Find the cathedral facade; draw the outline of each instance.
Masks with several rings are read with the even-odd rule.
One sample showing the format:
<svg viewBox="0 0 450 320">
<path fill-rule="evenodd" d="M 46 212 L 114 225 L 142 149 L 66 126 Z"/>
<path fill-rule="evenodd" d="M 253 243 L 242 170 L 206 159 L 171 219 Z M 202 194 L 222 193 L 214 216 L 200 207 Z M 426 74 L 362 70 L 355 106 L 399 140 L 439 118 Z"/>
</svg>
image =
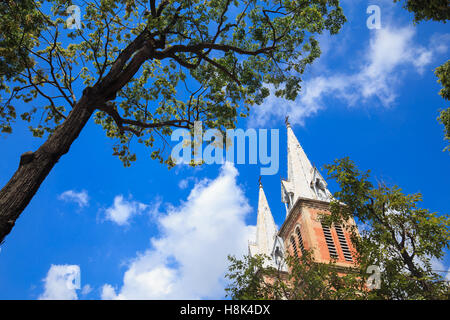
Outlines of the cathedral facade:
<svg viewBox="0 0 450 320">
<path fill-rule="evenodd" d="M 287 180 L 281 180 L 281 201 L 285 204 L 286 212 L 286 217 L 281 227 L 277 228 L 261 183 L 259 187 L 259 195 L 257 215 L 256 239 L 250 241 L 248 247 L 249 255 L 264 254 L 270 257 L 264 265 L 274 267 L 282 271 L 288 271 L 284 259 L 288 255 L 300 257 L 305 250 L 310 251 L 315 262 L 324 263 L 334 261 L 335 265 L 344 269 L 356 267 L 355 252 L 350 239 L 350 234 L 343 225 L 334 225 L 328 226 L 321 223 L 320 216 L 331 213 L 329 208 L 332 195 L 328 189 L 327 184 L 317 168 L 312 165 L 289 124 L 286 120 L 287 131 L 288 173 Z M 352 219 L 346 223 L 355 225 L 354 219 Z"/>
</svg>

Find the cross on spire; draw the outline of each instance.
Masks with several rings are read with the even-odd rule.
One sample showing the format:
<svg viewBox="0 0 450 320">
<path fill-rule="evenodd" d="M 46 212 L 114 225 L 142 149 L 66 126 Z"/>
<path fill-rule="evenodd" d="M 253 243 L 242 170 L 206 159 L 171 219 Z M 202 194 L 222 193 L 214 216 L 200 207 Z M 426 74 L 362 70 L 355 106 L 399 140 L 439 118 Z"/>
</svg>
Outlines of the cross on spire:
<svg viewBox="0 0 450 320">
<path fill-rule="evenodd" d="M 290 127 L 289 117 L 288 114 L 285 118 L 285 123 L 287 127 Z"/>
</svg>

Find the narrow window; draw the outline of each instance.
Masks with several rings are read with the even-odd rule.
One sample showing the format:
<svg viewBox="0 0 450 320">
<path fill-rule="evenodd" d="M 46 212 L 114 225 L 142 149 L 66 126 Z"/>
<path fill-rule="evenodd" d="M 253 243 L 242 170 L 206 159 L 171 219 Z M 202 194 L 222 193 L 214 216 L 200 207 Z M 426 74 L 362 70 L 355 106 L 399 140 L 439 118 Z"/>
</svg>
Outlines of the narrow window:
<svg viewBox="0 0 450 320">
<path fill-rule="evenodd" d="M 334 241 L 329 227 L 325 225 L 322 224 L 322 226 L 325 238 L 330 256 L 332 258 L 338 258 L 338 256 Z"/>
<path fill-rule="evenodd" d="M 348 245 L 347 240 L 345 236 L 341 226 L 340 225 L 336 225 L 335 228 L 338 236 L 339 242 L 343 252 L 345 260 L 349 261 L 353 261 L 352 255 Z"/>
<path fill-rule="evenodd" d="M 304 244 L 303 241 L 300 229 L 298 226 L 296 229 L 296 232 L 297 236 L 300 249 L 302 254 L 306 253 L 305 252 Z"/>
<path fill-rule="evenodd" d="M 298 255 L 298 252 L 296 242 L 294 237 L 292 236 L 291 235 L 290 241 L 293 249 L 294 255 L 297 259 Z"/>
</svg>

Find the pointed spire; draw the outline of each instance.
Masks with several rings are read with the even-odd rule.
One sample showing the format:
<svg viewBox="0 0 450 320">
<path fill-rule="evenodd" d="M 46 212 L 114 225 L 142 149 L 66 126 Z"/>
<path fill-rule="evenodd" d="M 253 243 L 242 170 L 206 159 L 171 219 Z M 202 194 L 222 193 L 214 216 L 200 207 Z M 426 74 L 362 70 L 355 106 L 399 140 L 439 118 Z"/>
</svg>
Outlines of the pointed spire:
<svg viewBox="0 0 450 320">
<path fill-rule="evenodd" d="M 310 187 L 311 178 L 313 171 L 313 167 L 310 162 L 295 135 L 290 125 L 288 125 L 287 128 L 288 160 L 288 181 L 293 183 L 294 191 L 294 197 L 295 201 L 298 196 L 302 197 L 312 198 L 314 195 Z"/>
<path fill-rule="evenodd" d="M 287 119 L 286 118 L 288 157 L 288 177 L 287 181 L 282 181 L 283 202 L 287 203 L 287 214 L 299 197 L 320 200 L 328 200 L 330 193 L 326 188 L 327 184 L 318 171 L 311 163 L 296 137 Z"/>
<path fill-rule="evenodd" d="M 272 252 L 275 239 L 278 231 L 276 226 L 264 192 L 262 184 L 260 178 L 259 183 L 259 195 L 257 217 L 256 236 L 256 240 L 251 249 L 250 250 L 251 254 L 265 254 L 270 256 Z"/>
</svg>

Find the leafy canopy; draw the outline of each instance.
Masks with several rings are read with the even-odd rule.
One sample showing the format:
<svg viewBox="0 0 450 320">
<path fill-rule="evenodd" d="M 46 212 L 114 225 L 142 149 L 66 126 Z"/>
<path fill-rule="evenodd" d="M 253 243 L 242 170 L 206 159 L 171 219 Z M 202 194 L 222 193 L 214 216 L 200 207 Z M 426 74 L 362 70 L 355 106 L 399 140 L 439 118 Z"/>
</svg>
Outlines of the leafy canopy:
<svg viewBox="0 0 450 320">
<path fill-rule="evenodd" d="M 410 12 L 413 12 L 415 17 L 413 21 L 418 22 L 425 20 L 431 20 L 438 21 L 446 23 L 446 22 L 450 17 L 450 8 L 447 0 L 405 0 L 404 7 L 406 9 Z M 399 2 L 402 0 L 394 0 L 394 2 Z"/>
<path fill-rule="evenodd" d="M 439 93 L 446 101 L 450 100 L 450 59 L 447 62 L 436 69 L 435 73 L 438 78 L 438 82 L 443 86 Z M 444 138 L 450 143 L 450 107 L 447 107 L 447 109 L 441 110 L 438 119 L 444 126 L 444 130 L 445 134 Z M 450 144 L 444 149 L 450 151 Z"/>
<path fill-rule="evenodd" d="M 327 300 L 360 299 L 367 298 L 368 291 L 364 290 L 365 280 L 368 274 L 359 274 L 358 271 L 342 275 L 332 262 L 325 264 L 315 262 L 310 251 L 305 251 L 300 257 L 286 256 L 285 261 L 290 273 L 271 267 L 267 267 L 264 262 L 268 257 L 264 255 L 244 256 L 242 260 L 232 256 L 228 257 L 230 263 L 226 277 L 230 281 L 226 289 L 226 294 L 234 300 L 271 299 L 304 300 Z"/>
<path fill-rule="evenodd" d="M 325 166 L 328 171 L 328 176 L 339 184 L 340 190 L 333 195 L 335 199 L 331 204 L 331 212 L 330 221 L 337 223 L 342 223 L 352 216 L 357 220 L 362 228 L 359 235 L 355 226 L 350 226 L 353 243 L 358 252 L 358 262 L 363 270 L 372 264 L 380 267 L 382 271 L 382 288 L 376 292 L 378 297 L 386 299 L 437 299 L 449 294 L 449 288 L 441 274 L 432 269 L 431 259 L 442 260 L 446 249 L 450 249 L 450 216 L 446 214 L 438 214 L 419 207 L 422 197 L 421 193 L 407 195 L 397 186 L 390 187 L 380 181 L 375 187 L 370 180 L 370 171 L 363 172 L 358 169 L 354 162 L 345 157 L 329 165 Z"/>
<path fill-rule="evenodd" d="M 34 136 L 42 137 L 52 133 L 57 125 L 62 123 L 84 94 L 90 97 L 90 107 L 95 110 L 95 122 L 103 127 L 108 137 L 115 139 L 114 153 L 128 166 L 136 157 L 129 147 L 133 139 L 152 149 L 151 157 L 172 166 L 171 160 L 164 151 L 169 144 L 166 139 L 174 127 L 192 129 L 194 121 L 203 121 L 204 126 L 221 130 L 234 127 L 239 116 L 246 116 L 251 106 L 262 102 L 271 92 L 280 97 L 295 99 L 301 88 L 301 74 L 321 53 L 315 36 L 328 30 L 332 35 L 339 31 L 345 19 L 338 0 L 284 0 L 280 1 L 256 0 L 167 0 L 143 2 L 138 0 L 105 0 L 86 2 L 80 5 L 82 29 L 71 29 L 67 24 L 69 0 L 35 1 L 25 0 L 19 9 L 13 1 L 1 2 L 0 51 L 1 72 L 0 131 L 10 134 L 18 113 L 22 120 L 27 122 Z"/>
</svg>

